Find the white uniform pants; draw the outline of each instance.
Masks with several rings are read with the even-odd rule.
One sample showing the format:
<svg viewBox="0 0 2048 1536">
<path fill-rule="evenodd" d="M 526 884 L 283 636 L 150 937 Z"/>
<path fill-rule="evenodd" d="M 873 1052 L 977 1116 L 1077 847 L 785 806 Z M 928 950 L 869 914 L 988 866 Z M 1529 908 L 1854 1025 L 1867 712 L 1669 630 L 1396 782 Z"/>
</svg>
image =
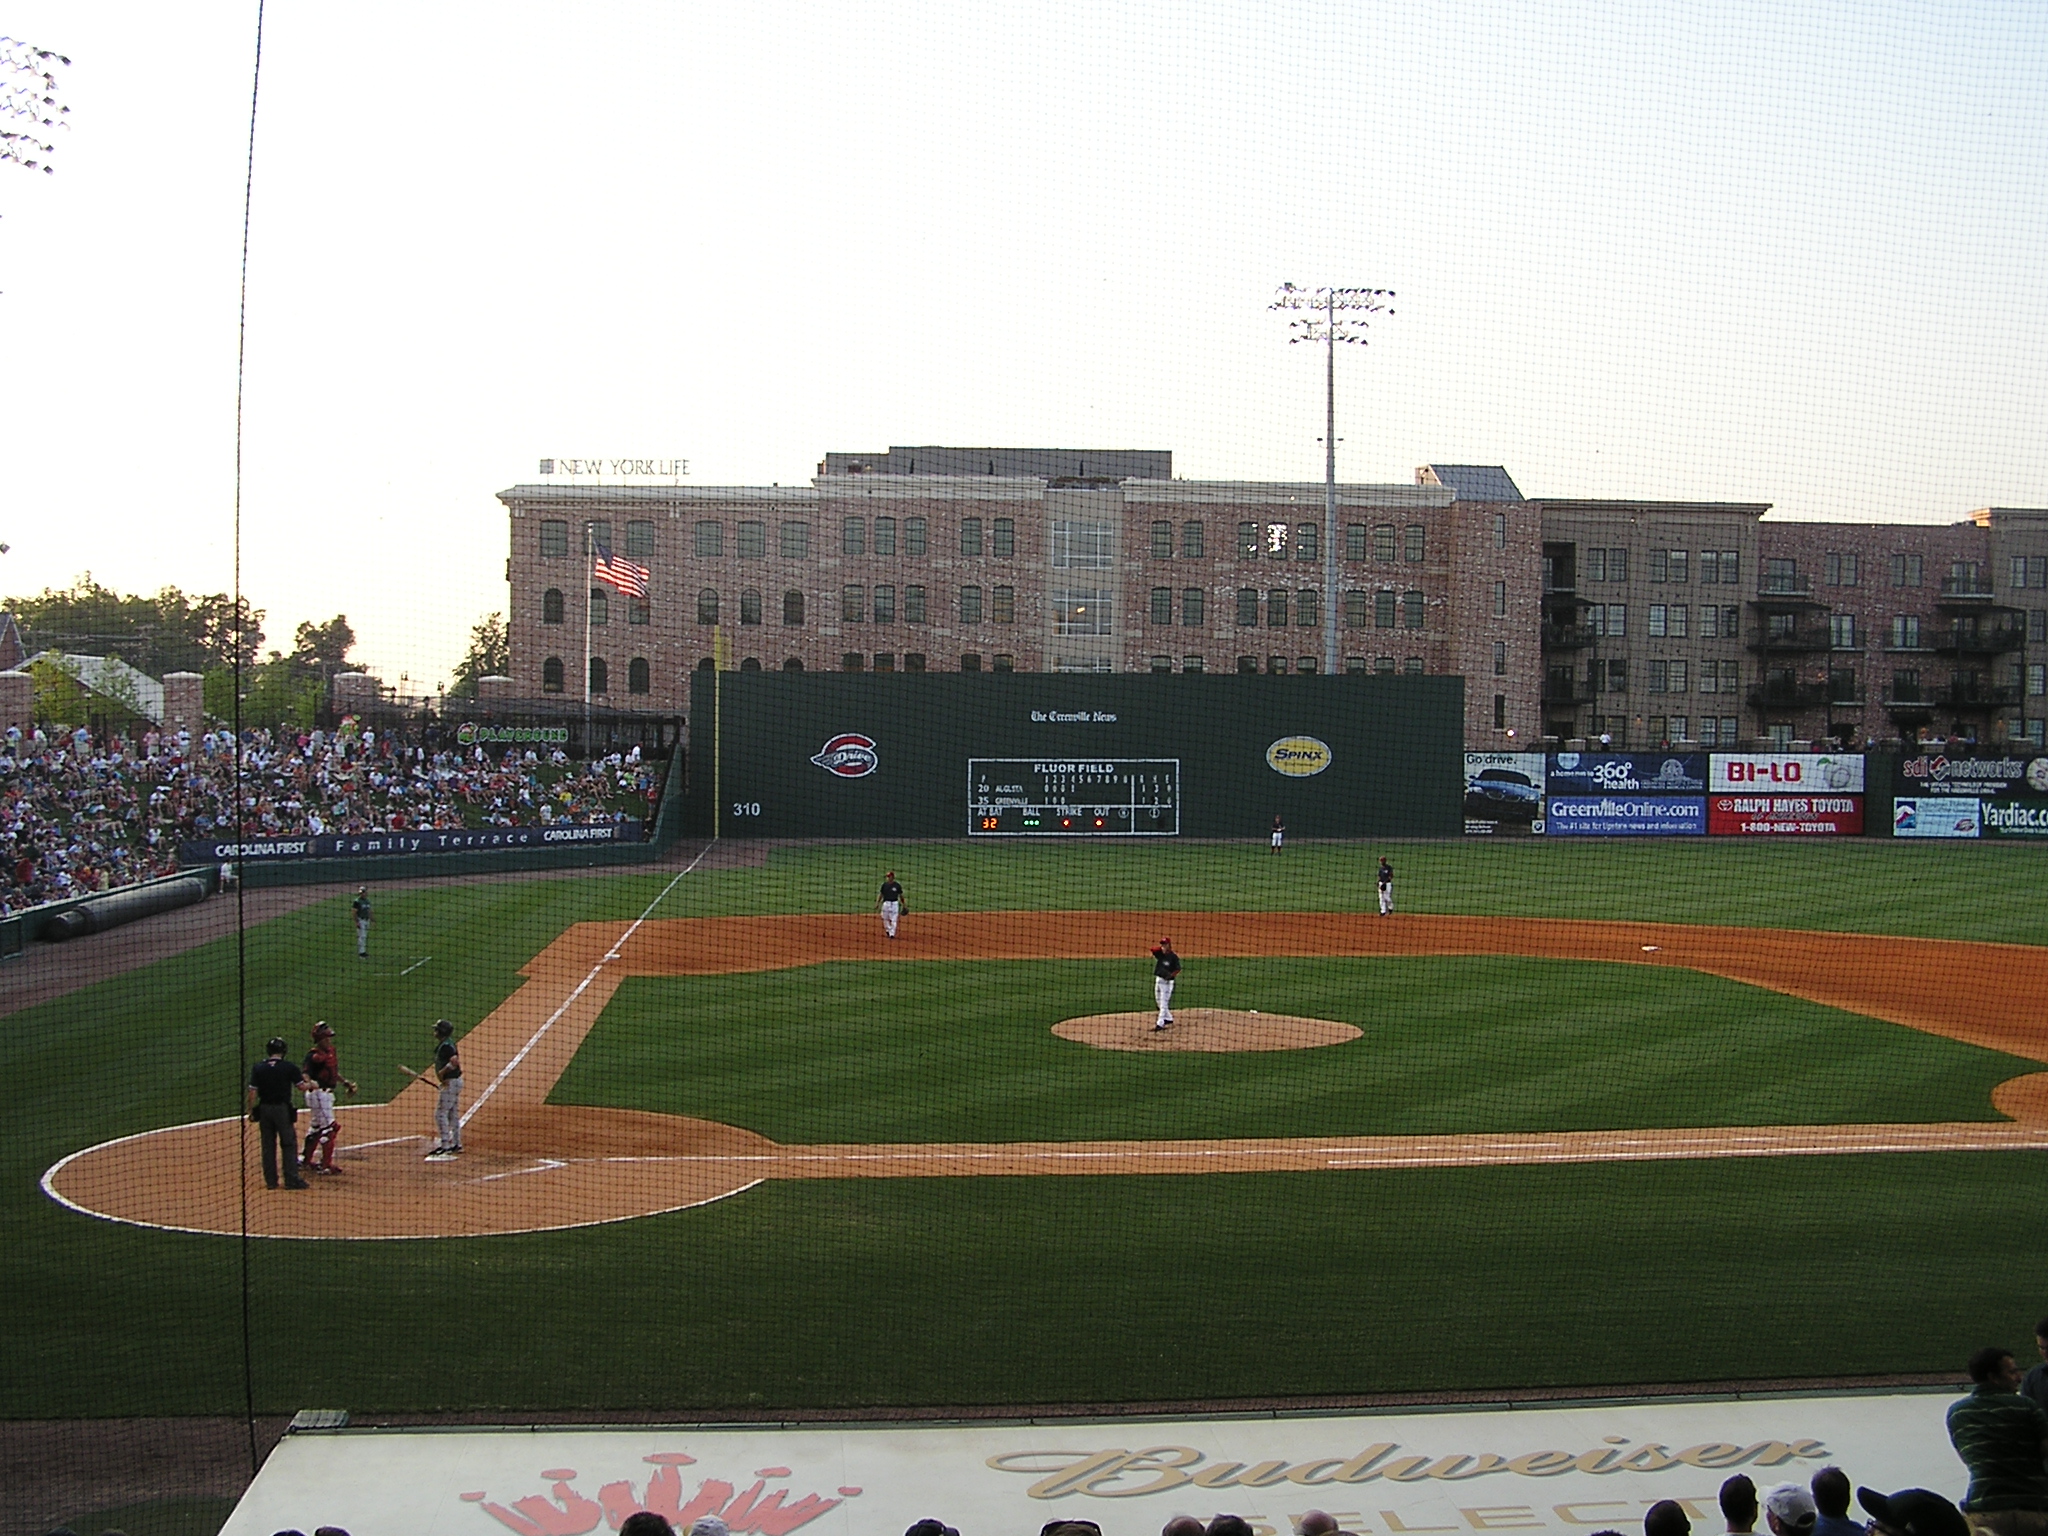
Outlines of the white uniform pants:
<svg viewBox="0 0 2048 1536">
<path fill-rule="evenodd" d="M 461 1145 L 461 1127 L 459 1108 L 463 1080 L 458 1076 L 440 1087 L 435 1113 L 436 1145 L 441 1148 L 459 1150 Z"/>
<path fill-rule="evenodd" d="M 899 902 L 885 901 L 880 904 L 880 911 L 885 935 L 892 939 L 896 937 L 901 913 L 901 906 Z"/>
<path fill-rule="evenodd" d="M 359 956 L 366 956 L 370 925 L 369 920 L 359 918 L 356 923 Z"/>
<path fill-rule="evenodd" d="M 1393 892 L 1390 884 L 1381 884 L 1379 888 L 1379 909 L 1380 915 L 1390 915 L 1393 910 Z"/>
<path fill-rule="evenodd" d="M 1158 1010 L 1157 1022 L 1163 1025 L 1172 1021 L 1170 1001 L 1175 985 L 1175 980 L 1155 977 L 1155 993 Z"/>
<path fill-rule="evenodd" d="M 334 1105 L 334 1095 L 332 1091 L 318 1088 L 308 1088 L 305 1093 L 306 1103 L 310 1118 L 310 1130 L 321 1131 L 335 1124 Z"/>
<path fill-rule="evenodd" d="M 1271 845 L 1272 849 L 1277 850 L 1282 849 L 1284 837 L 1284 832 L 1280 830 L 1274 830 L 1271 835 Z"/>
</svg>

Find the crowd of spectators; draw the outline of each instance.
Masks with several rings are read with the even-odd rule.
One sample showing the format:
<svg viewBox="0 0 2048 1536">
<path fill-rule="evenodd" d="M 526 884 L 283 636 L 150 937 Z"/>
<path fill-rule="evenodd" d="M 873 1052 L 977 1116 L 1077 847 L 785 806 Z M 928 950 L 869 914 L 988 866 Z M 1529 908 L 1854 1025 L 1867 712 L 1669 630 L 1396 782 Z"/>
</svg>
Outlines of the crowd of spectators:
<svg viewBox="0 0 2048 1536">
<path fill-rule="evenodd" d="M 105 891 L 177 871 L 179 844 L 236 835 L 238 768 L 242 838 L 603 823 L 652 819 L 660 792 L 660 767 L 634 749 L 585 762 L 573 760 L 560 748 L 462 746 L 345 725 L 339 731 L 245 732 L 239 747 L 230 732 L 146 732 L 134 737 L 11 727 L 0 742 L 0 858 L 6 868 L 0 910 L 18 911 L 41 903 Z"/>
</svg>

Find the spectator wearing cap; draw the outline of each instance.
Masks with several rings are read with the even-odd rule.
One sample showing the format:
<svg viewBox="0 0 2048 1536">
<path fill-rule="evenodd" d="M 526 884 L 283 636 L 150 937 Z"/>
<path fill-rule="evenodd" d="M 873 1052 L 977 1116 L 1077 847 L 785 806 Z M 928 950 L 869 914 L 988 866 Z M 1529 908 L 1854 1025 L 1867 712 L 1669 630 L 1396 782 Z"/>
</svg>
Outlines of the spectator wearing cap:
<svg viewBox="0 0 2048 1536">
<path fill-rule="evenodd" d="M 1972 1531 L 1983 1536 L 2048 1536 L 2048 1473 L 2042 1462 L 2048 1451 L 2048 1409 L 2017 1392 L 2023 1380 L 2011 1351 L 1989 1345 L 1970 1356 L 1968 1366 L 1974 1390 L 1949 1406 L 1946 1425 L 1952 1444 L 1971 1475 L 1962 1507 Z"/>
<path fill-rule="evenodd" d="M 1691 1528 L 1690 1521 L 1683 1506 L 1676 1501 L 1667 1499 L 1658 1501 L 1650 1506 L 1643 1519 L 1644 1536 L 1690 1536 Z"/>
<path fill-rule="evenodd" d="M 1906 1489 L 1887 1495 L 1868 1488 L 1856 1490 L 1857 1500 L 1873 1518 L 1873 1528 L 1881 1536 L 1969 1536 L 1970 1526 L 1962 1512 L 1942 1496 L 1923 1489 Z"/>
<path fill-rule="evenodd" d="M 1814 1536 L 1865 1536 L 1862 1527 L 1848 1515 L 1852 1491 L 1850 1480 L 1838 1467 L 1824 1466 L 1813 1475 L 1808 1486 L 1818 1514 L 1813 1528 Z"/>
<path fill-rule="evenodd" d="M 1719 1490 L 1718 1500 L 1728 1536 L 1751 1536 L 1760 1512 L 1759 1500 L 1753 1480 L 1745 1474 L 1737 1473 L 1725 1480 Z"/>
<path fill-rule="evenodd" d="M 1808 1489 L 1796 1483 L 1784 1483 L 1773 1487 L 1763 1495 L 1763 1505 L 1768 1529 L 1776 1536 L 1812 1536 L 1817 1516 L 1816 1506 Z"/>
<path fill-rule="evenodd" d="M 2044 1317 L 2036 1326 L 2035 1341 L 2042 1362 L 2034 1365 L 2027 1371 L 2021 1385 L 2021 1394 L 2048 1409 L 2048 1317 Z"/>
</svg>

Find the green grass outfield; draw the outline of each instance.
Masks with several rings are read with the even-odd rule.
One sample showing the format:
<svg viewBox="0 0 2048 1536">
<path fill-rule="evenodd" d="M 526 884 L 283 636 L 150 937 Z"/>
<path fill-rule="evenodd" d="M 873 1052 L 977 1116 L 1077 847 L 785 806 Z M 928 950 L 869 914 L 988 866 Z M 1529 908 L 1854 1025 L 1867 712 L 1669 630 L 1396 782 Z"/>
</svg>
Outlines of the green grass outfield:
<svg viewBox="0 0 2048 1536">
<path fill-rule="evenodd" d="M 35 1184 L 58 1156 L 117 1135 L 234 1112 L 239 1100 L 238 1002 L 250 1042 L 327 1017 L 341 1031 L 345 1068 L 374 1100 L 397 1092 L 436 1015 L 478 1019 L 518 986 L 517 968 L 572 921 L 636 917 L 671 877 L 639 875 L 380 892 L 375 957 L 358 962 L 342 897 L 251 930 L 244 997 L 228 939 L 0 1021 L 0 1283 L 13 1304 L 0 1317 L 0 1415 L 29 1417 L 238 1411 L 242 1405 L 242 1275 L 247 1264 L 259 1412 L 325 1404 L 370 1410 L 787 1407 L 1142 1401 L 1951 1370 L 1979 1342 L 2024 1343 L 2048 1249 L 2048 1154 L 1857 1156 L 1701 1163 L 1228 1176 L 832 1181 L 769 1184 L 700 1210 L 566 1233 L 414 1243 L 252 1243 L 124 1229 L 62 1211 Z M 1691 973 L 1541 960 L 1215 961 L 1195 957 L 1177 1002 L 1301 1011 L 1360 1023 L 1364 1041 L 1280 1056 L 1116 1056 L 1050 1038 L 1057 1017 L 1146 1006 L 1145 964 L 835 965 L 753 976 L 627 982 L 558 1087 L 555 1098 L 708 1115 L 784 1140 L 1040 1139 L 1989 1118 L 1988 1089 L 2028 1063 Z M 2029 848 L 1928 848 L 1877 841 L 1810 845 L 1392 844 L 1402 910 L 1625 918 L 2043 942 L 2048 858 Z M 790 848 L 761 868 L 690 873 L 655 915 L 865 910 L 884 866 L 903 874 L 913 911 L 1018 907 L 1321 910 L 1366 906 L 1378 847 L 940 845 Z"/>
</svg>

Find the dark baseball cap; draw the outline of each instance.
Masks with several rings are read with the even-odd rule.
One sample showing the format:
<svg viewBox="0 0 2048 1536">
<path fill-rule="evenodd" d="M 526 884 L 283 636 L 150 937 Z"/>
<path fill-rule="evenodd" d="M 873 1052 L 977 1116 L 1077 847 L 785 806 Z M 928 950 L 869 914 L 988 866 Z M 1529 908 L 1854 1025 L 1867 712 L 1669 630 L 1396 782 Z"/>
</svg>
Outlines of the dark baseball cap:
<svg viewBox="0 0 2048 1536">
<path fill-rule="evenodd" d="M 1868 1488 L 1857 1488 L 1857 1499 L 1864 1509 L 1883 1526 L 1907 1536 L 1969 1536 L 1969 1523 L 1960 1510 L 1943 1496 L 1924 1489 L 1909 1488 L 1887 1495 Z"/>
</svg>

